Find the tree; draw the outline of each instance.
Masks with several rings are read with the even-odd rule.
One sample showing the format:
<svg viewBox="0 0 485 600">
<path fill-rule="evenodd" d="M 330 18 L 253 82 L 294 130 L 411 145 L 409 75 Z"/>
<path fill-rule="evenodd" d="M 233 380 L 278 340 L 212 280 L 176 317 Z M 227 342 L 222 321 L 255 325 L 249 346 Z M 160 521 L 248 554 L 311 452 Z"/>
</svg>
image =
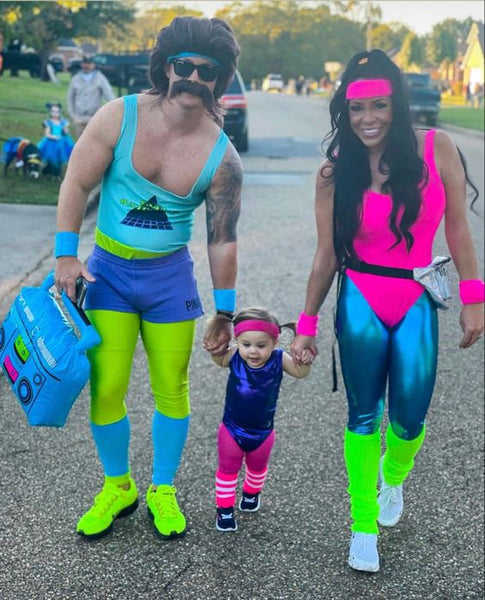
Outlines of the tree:
<svg viewBox="0 0 485 600">
<path fill-rule="evenodd" d="M 241 48 L 239 68 L 246 80 L 261 79 L 269 72 L 280 73 L 286 78 L 301 76 L 318 79 L 324 74 L 324 62 L 329 61 L 346 61 L 356 52 L 364 47 L 365 41 L 362 25 L 345 17 L 331 15 L 327 2 L 321 2 L 310 5 L 292 0 L 260 0 L 253 3 L 235 2 L 229 3 L 216 13 L 218 17 L 226 20 L 234 30 Z"/>
<path fill-rule="evenodd" d="M 106 33 L 106 37 L 103 43 L 103 49 L 108 52 L 144 51 L 149 50 L 153 47 L 160 29 L 170 24 L 173 19 L 178 16 L 187 16 L 202 17 L 203 13 L 198 10 L 189 9 L 182 5 L 178 5 L 167 8 L 149 8 L 145 11 L 142 4 L 140 11 L 133 22 L 128 25 L 124 31 L 119 33 L 114 26 L 108 26 Z"/>
<path fill-rule="evenodd" d="M 9 26 L 8 33 L 21 38 L 23 42 L 37 49 L 40 55 L 42 63 L 42 77 L 46 77 L 46 67 L 49 55 L 57 46 L 60 39 L 64 37 L 75 37 L 85 34 L 95 38 L 103 35 L 108 24 L 122 30 L 134 17 L 134 8 L 131 3 L 121 1 L 100 1 L 58 0 L 46 2 L 37 1 L 15 2 L 0 2 L 0 19 Z"/>
<path fill-rule="evenodd" d="M 365 24 L 366 34 L 366 49 L 369 51 L 372 47 L 372 32 L 374 27 L 378 25 L 381 18 L 382 12 L 379 6 L 370 0 L 335 0 L 334 5 L 337 11 L 342 13 L 343 15 Z"/>
<path fill-rule="evenodd" d="M 386 52 L 390 52 L 390 51 L 401 47 L 404 39 L 410 31 L 408 28 L 400 23 L 387 23 L 385 24 L 380 24 L 373 28 L 371 34 L 371 39 L 372 47 L 380 49 Z"/>
<path fill-rule="evenodd" d="M 412 65 L 421 66 L 424 61 L 424 55 L 422 45 L 420 40 L 413 32 L 409 32 L 404 39 L 400 52 L 400 60 L 402 68 L 406 70 Z"/>
<path fill-rule="evenodd" d="M 435 27 L 432 32 L 428 40 L 426 48 L 427 56 L 432 63 L 437 66 L 444 62 L 449 63 L 454 61 L 457 55 L 457 48 L 456 39 L 450 31 L 440 27 Z"/>
<path fill-rule="evenodd" d="M 458 44 L 465 42 L 473 21 L 470 17 L 468 19 L 461 21 L 454 19 L 447 19 L 435 25 L 427 40 L 426 49 L 426 54 L 429 61 L 436 66 L 441 65 L 444 61 L 447 65 L 456 59 L 458 54 Z"/>
<path fill-rule="evenodd" d="M 421 41 L 416 34 L 410 31 L 404 39 L 399 53 L 399 57 L 402 69 L 406 71 L 412 65 L 421 66 L 424 61 L 424 55 Z"/>
</svg>

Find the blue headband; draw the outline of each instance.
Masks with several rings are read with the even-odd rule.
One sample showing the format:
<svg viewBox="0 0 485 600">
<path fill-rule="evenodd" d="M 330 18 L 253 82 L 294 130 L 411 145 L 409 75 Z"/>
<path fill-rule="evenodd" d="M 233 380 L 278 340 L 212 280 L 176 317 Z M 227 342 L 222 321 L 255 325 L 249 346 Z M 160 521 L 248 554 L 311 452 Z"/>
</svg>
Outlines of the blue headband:
<svg viewBox="0 0 485 600">
<path fill-rule="evenodd" d="M 222 67 L 218 61 L 211 57 L 194 52 L 185 51 L 178 54 L 167 57 L 167 62 L 170 63 L 179 58 L 191 57 L 195 57 L 202 58 L 208 60 L 218 67 Z"/>
</svg>

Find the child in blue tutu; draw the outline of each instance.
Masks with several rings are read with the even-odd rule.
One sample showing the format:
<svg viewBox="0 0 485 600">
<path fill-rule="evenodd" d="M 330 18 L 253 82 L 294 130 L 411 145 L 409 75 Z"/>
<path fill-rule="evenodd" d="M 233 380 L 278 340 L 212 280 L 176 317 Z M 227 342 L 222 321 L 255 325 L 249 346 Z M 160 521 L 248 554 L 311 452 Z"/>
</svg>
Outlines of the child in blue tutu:
<svg viewBox="0 0 485 600">
<path fill-rule="evenodd" d="M 49 109 L 49 118 L 43 122 L 44 130 L 44 136 L 39 143 L 38 147 L 41 152 L 42 158 L 45 163 L 43 173 L 59 177 L 61 174 L 61 168 L 68 160 L 75 142 L 69 134 L 69 121 L 61 116 L 61 103 L 52 103 L 48 102 L 45 107 Z"/>
</svg>

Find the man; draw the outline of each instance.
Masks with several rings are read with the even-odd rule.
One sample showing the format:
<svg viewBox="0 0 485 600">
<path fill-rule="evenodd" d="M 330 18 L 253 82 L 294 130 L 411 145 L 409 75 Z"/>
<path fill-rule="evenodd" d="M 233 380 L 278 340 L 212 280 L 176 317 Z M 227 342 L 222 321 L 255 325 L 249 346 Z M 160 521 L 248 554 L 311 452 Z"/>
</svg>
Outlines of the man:
<svg viewBox="0 0 485 600">
<path fill-rule="evenodd" d="M 239 216 L 242 168 L 239 156 L 220 127 L 221 109 L 218 101 L 234 75 L 239 48 L 231 30 L 222 20 L 179 17 L 161 31 L 150 60 L 150 76 L 153 86 L 149 92 L 117 99 L 98 110 L 74 149 L 60 190 L 56 242 L 56 285 L 74 299 L 76 278 L 83 276 L 89 283 L 85 308 L 103 342 L 91 352 L 91 426 L 106 481 L 93 506 L 80 520 L 76 530 L 85 537 L 100 537 L 109 531 L 115 519 L 136 510 L 139 495 L 129 470 L 128 455 L 130 428 L 124 400 L 137 339 L 140 333 L 148 359 L 155 408 L 152 425 L 154 458 L 152 481 L 145 498 L 156 529 L 164 537 L 183 535 L 187 523 L 177 504 L 173 483 L 187 435 L 189 422 L 188 366 L 194 340 L 195 320 L 202 312 L 187 244 L 190 239 L 194 209 L 205 200 L 209 264 L 214 289 L 215 309 L 222 314 L 209 326 L 204 339 L 205 348 L 215 354 L 225 351 L 232 336 L 232 325 L 227 313 L 234 311 L 237 264 L 236 224 Z M 86 268 L 76 257 L 78 237 L 88 193 L 102 177 L 102 187 L 94 250 Z"/>
<path fill-rule="evenodd" d="M 74 75 L 68 88 L 67 96 L 68 110 L 76 129 L 78 139 L 83 132 L 88 122 L 101 106 L 104 101 L 108 102 L 114 99 L 114 93 L 106 77 L 99 71 L 95 68 L 95 64 L 91 57 L 83 57 L 81 63 L 81 71 Z"/>
</svg>

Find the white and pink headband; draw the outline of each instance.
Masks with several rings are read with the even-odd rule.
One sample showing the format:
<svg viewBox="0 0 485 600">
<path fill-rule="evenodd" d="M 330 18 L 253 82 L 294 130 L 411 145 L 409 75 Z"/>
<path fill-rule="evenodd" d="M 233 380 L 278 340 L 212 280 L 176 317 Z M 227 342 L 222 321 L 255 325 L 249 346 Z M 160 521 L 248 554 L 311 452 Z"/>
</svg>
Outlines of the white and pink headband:
<svg viewBox="0 0 485 600">
<path fill-rule="evenodd" d="M 279 327 L 275 324 L 267 321 L 261 320 L 253 320 L 250 319 L 239 322 L 234 328 L 234 333 L 236 338 L 242 333 L 246 331 L 260 331 L 264 332 L 268 334 L 275 339 L 277 339 L 279 335 Z"/>
<path fill-rule="evenodd" d="M 360 80 L 354 81 L 347 86 L 346 93 L 346 100 L 355 99 L 359 99 L 384 96 L 391 96 L 393 92 L 392 84 L 390 80 L 386 79 L 364 79 Z"/>
</svg>

